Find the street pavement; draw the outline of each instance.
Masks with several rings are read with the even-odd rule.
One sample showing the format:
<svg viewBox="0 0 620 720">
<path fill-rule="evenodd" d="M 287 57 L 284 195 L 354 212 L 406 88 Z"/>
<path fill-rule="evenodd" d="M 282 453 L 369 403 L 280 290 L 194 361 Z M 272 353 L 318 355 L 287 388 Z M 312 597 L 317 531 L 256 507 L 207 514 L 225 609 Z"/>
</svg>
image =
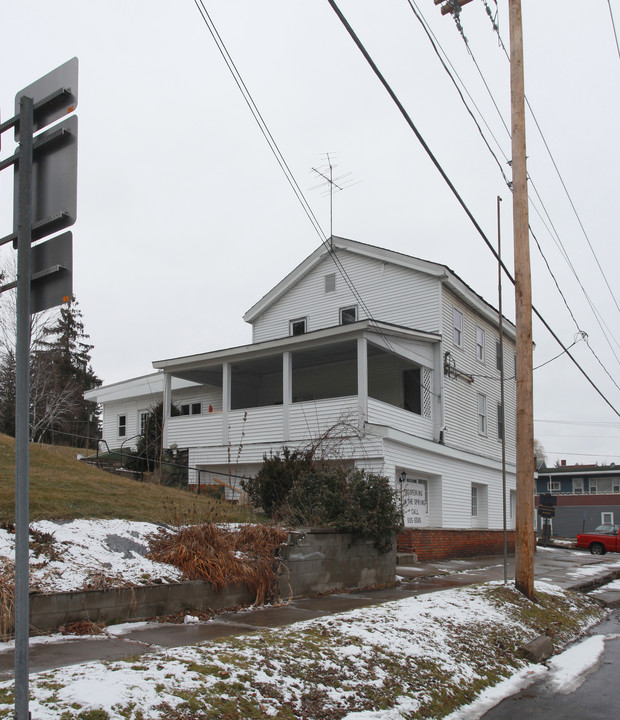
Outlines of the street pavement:
<svg viewBox="0 0 620 720">
<path fill-rule="evenodd" d="M 564 693 L 556 691 L 546 679 L 540 680 L 512 696 L 504 700 L 485 714 L 481 720 L 519 720 L 523 718 L 543 718 L 547 720 L 610 720 L 620 714 L 620 687 L 618 681 L 618 669 L 620 665 L 620 611 L 614 610 L 610 616 L 591 629 L 588 635 L 605 635 L 605 650 L 597 666 L 592 672 L 584 674 L 583 682 L 577 689 Z"/>
<path fill-rule="evenodd" d="M 256 608 L 218 614 L 206 623 L 180 624 L 151 622 L 129 625 L 119 635 L 112 632 L 97 636 L 67 636 L 47 643 L 43 637 L 30 641 L 30 672 L 34 673 L 63 666 L 96 660 L 116 660 L 166 648 L 191 645 L 202 641 L 278 627 L 335 613 L 436 591 L 504 578 L 503 556 L 491 556 L 397 567 L 397 574 L 404 580 L 397 587 L 380 590 L 363 590 L 304 599 L 297 599 L 287 604 Z M 581 590 L 588 589 L 620 576 L 620 555 L 593 556 L 588 553 L 562 548 L 547 548 L 536 552 L 535 579 L 553 583 L 565 589 Z M 13 676 L 14 656 L 12 647 L 0 651 L 0 679 L 7 679 Z M 606 594 L 610 606 L 620 606 L 620 591 Z M 508 557 L 507 578 L 514 579 L 514 558 Z M 589 716 L 581 720 L 592 720 Z"/>
</svg>

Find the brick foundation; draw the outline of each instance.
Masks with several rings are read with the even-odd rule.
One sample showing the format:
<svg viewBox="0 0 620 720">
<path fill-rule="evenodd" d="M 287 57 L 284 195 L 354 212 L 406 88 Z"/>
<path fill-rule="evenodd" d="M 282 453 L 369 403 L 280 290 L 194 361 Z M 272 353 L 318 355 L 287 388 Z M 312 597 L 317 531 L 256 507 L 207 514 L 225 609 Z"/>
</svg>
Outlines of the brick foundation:
<svg viewBox="0 0 620 720">
<path fill-rule="evenodd" d="M 487 555 L 502 554 L 504 546 L 503 530 L 465 529 L 453 529 L 407 528 L 403 533 L 399 534 L 397 544 L 398 553 L 407 554 L 415 553 L 419 561 L 427 561 Z M 515 530 L 507 531 L 508 553 L 514 553 L 515 543 Z"/>
</svg>

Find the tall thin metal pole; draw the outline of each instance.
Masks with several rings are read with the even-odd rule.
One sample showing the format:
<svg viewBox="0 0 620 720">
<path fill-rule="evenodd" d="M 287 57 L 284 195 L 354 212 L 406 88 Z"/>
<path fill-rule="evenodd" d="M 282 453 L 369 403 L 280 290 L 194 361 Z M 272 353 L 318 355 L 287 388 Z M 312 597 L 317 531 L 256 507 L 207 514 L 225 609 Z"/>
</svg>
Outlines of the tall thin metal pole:
<svg viewBox="0 0 620 720">
<path fill-rule="evenodd" d="M 503 553 L 504 585 L 506 585 L 508 580 L 507 574 L 508 558 L 507 527 L 506 498 L 506 451 L 505 412 L 504 375 L 504 353 L 503 330 L 502 285 L 501 246 L 501 224 L 500 219 L 501 197 L 497 195 L 497 227 L 498 249 L 498 297 L 499 319 L 499 366 L 500 374 L 500 415 L 502 432 L 501 436 L 502 474 L 502 495 L 503 517 Z"/>
<path fill-rule="evenodd" d="M 520 0 L 509 0 L 511 76 L 513 213 L 514 235 L 515 291 L 517 378 L 516 416 L 517 422 L 517 502 L 515 562 L 515 582 L 517 589 L 530 599 L 534 600 L 534 503 L 533 400 L 532 315 L 526 153 L 522 20 Z"/>
<path fill-rule="evenodd" d="M 19 197 L 17 291 L 16 368 L 15 453 L 16 457 L 15 486 L 15 702 L 16 720 L 28 720 L 29 716 L 29 417 L 30 383 L 30 307 L 32 184 L 33 99 L 22 96 L 20 102 Z"/>
</svg>

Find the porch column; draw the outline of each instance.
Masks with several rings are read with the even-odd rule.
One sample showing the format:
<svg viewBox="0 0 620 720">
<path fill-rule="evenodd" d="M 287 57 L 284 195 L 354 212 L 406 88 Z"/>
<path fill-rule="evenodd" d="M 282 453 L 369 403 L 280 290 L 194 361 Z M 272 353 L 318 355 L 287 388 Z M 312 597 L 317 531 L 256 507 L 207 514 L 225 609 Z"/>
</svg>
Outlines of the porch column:
<svg viewBox="0 0 620 720">
<path fill-rule="evenodd" d="M 168 438 L 168 431 L 169 423 L 168 421 L 171 416 L 171 374 L 164 372 L 164 380 L 162 402 L 162 449 L 169 447 Z"/>
<path fill-rule="evenodd" d="M 229 362 L 224 362 L 222 368 L 222 444 L 225 445 L 228 443 L 229 435 L 229 413 L 231 409 L 231 366 Z"/>
<path fill-rule="evenodd" d="M 361 337 L 357 339 L 357 383 L 358 411 L 359 427 L 363 432 L 364 424 L 368 418 L 368 370 L 367 347 L 367 341 L 365 337 Z"/>
<path fill-rule="evenodd" d="M 292 399 L 292 353 L 287 351 L 283 353 L 282 359 L 283 361 L 283 390 L 282 421 L 283 441 L 289 441 L 289 416 Z"/>
<path fill-rule="evenodd" d="M 435 442 L 445 442 L 445 433 L 444 428 L 445 424 L 444 409 L 444 381 L 443 358 L 443 344 L 439 342 L 435 343 L 433 356 L 434 356 L 432 379 L 433 386 L 432 389 L 433 393 L 432 397 L 433 401 L 433 438 Z"/>
</svg>

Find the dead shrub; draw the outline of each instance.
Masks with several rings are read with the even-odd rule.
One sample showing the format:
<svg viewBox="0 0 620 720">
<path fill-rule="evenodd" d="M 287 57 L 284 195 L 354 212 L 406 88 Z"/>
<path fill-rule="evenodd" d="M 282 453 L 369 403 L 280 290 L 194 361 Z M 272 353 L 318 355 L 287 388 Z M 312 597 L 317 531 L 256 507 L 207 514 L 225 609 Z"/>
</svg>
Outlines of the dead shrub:
<svg viewBox="0 0 620 720">
<path fill-rule="evenodd" d="M 147 557 L 156 561 L 168 563 L 182 570 L 187 580 L 200 580 L 211 583 L 220 591 L 227 584 L 244 583 L 255 596 L 255 604 L 263 604 L 274 595 L 277 583 L 275 550 L 287 539 L 287 531 L 281 527 L 249 525 L 244 526 L 238 531 L 223 530 L 212 524 L 203 524 L 170 530 L 162 529 L 149 539 L 150 550 Z"/>
<path fill-rule="evenodd" d="M 5 640 L 13 636 L 14 625 L 15 578 L 15 569 L 13 561 L 4 558 L 0 558 L 0 639 Z"/>
</svg>

